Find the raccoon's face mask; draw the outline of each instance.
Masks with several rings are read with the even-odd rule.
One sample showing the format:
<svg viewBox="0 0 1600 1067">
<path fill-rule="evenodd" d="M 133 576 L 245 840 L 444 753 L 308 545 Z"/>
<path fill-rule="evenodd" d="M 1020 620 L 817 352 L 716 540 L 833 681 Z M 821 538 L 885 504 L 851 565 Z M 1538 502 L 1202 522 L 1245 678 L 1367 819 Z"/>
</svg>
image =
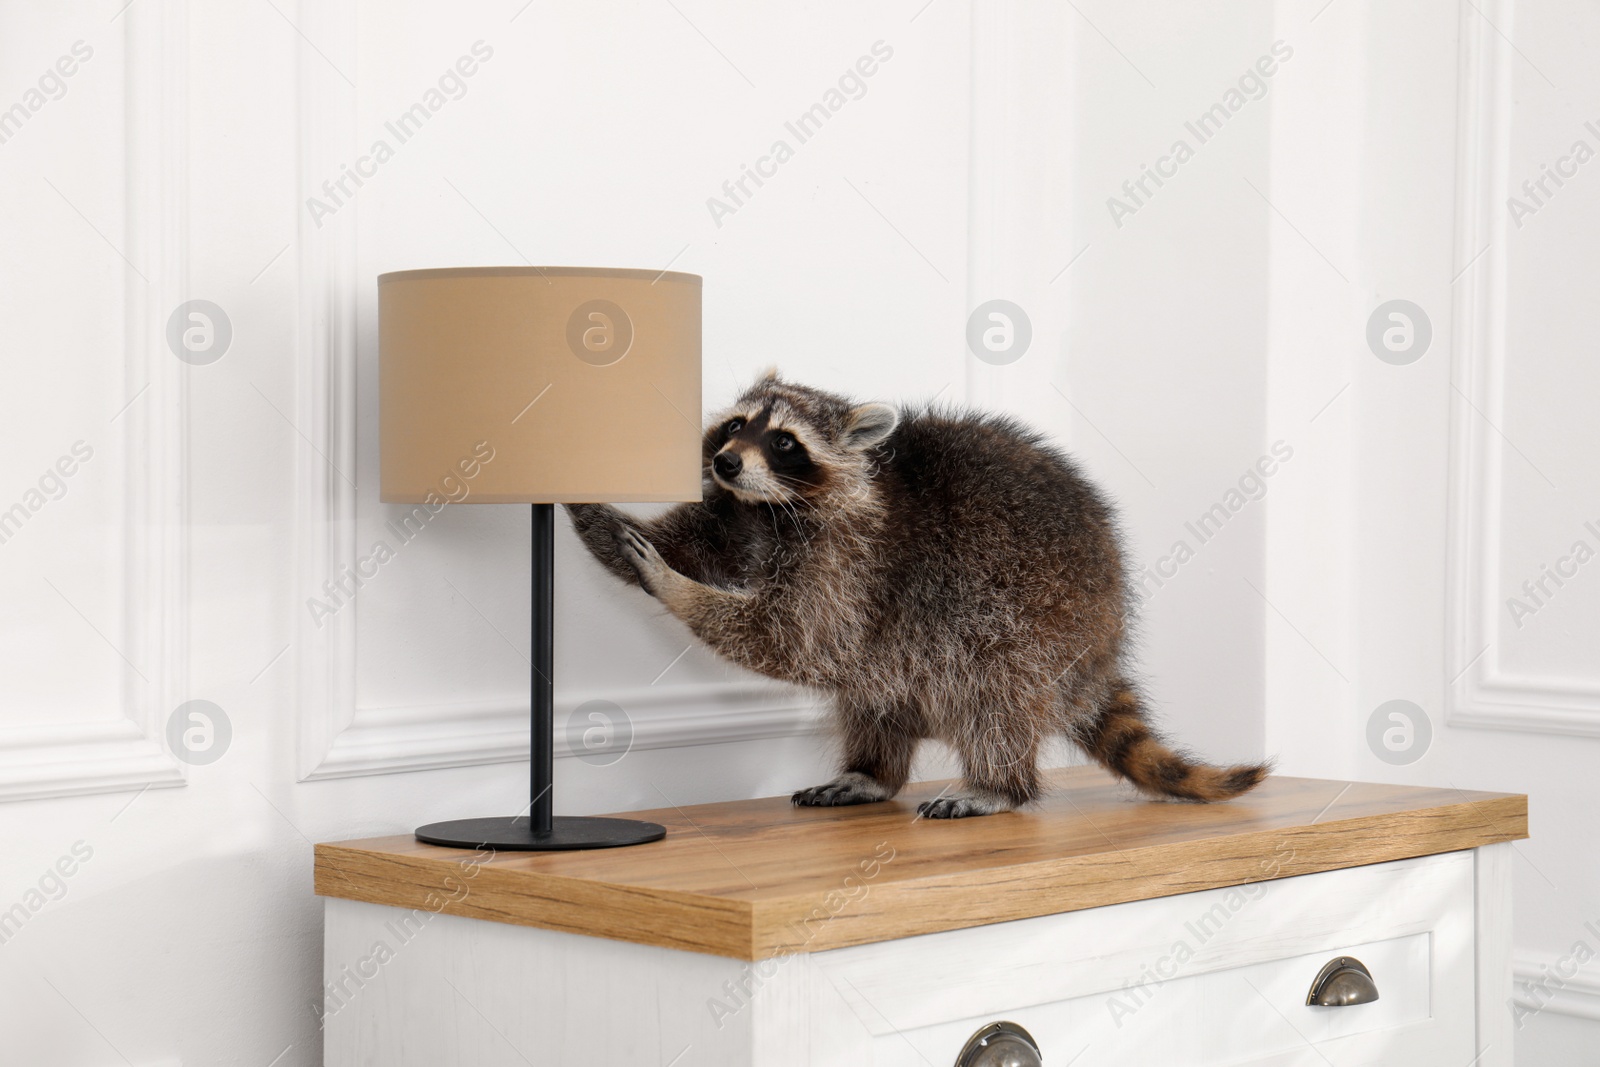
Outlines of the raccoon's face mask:
<svg viewBox="0 0 1600 1067">
<path fill-rule="evenodd" d="M 870 476 L 870 462 L 865 453 L 888 438 L 898 423 L 898 411 L 885 404 L 867 404 L 849 409 L 834 428 L 825 427 L 779 395 L 751 395 L 715 423 L 707 436 L 708 474 L 712 481 L 746 503 L 786 504 L 809 501 L 832 492 L 847 491 Z"/>
</svg>

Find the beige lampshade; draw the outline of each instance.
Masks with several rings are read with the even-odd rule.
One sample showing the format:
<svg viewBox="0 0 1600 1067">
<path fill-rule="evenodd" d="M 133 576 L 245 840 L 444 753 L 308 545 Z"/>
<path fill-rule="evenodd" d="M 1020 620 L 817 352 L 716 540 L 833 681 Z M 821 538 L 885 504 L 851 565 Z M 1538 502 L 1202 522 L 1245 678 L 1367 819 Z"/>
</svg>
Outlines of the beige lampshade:
<svg viewBox="0 0 1600 1067">
<path fill-rule="evenodd" d="M 419 269 L 380 275 L 379 284 L 381 500 L 409 504 L 438 497 L 484 503 L 670 502 L 701 500 L 701 278 L 697 275 L 649 270 L 546 267 Z"/>
</svg>

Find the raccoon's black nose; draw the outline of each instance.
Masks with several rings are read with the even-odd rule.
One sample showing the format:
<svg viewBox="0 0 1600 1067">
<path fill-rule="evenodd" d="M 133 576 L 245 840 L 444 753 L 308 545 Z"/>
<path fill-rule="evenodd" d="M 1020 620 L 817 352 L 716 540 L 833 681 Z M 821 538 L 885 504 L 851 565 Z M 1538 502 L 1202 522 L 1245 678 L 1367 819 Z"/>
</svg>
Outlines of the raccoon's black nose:
<svg viewBox="0 0 1600 1067">
<path fill-rule="evenodd" d="M 738 454 L 725 451 L 719 453 L 714 457 L 713 464 L 716 473 L 725 478 L 735 478 L 742 469 L 742 461 Z"/>
</svg>

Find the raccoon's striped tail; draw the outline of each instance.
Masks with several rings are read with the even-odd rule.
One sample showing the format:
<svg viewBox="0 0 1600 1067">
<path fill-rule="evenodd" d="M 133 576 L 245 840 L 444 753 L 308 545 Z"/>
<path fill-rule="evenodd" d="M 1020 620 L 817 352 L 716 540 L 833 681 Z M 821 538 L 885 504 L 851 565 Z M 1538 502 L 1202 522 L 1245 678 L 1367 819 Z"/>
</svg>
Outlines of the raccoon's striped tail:
<svg viewBox="0 0 1600 1067">
<path fill-rule="evenodd" d="M 1141 698 L 1131 686 L 1119 685 L 1102 707 L 1094 724 L 1084 733 L 1083 744 L 1091 756 L 1113 773 L 1127 780 L 1146 793 L 1204 802 L 1224 800 L 1240 795 L 1260 783 L 1270 771 L 1270 764 L 1241 765 L 1223 768 L 1198 762 L 1166 745 L 1147 723 Z"/>
</svg>

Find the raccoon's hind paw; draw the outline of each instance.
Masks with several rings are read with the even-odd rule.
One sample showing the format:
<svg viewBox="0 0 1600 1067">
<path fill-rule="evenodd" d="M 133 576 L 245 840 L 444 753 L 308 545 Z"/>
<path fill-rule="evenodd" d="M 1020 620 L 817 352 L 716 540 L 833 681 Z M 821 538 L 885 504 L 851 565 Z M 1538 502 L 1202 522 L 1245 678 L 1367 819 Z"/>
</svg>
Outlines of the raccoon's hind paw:
<svg viewBox="0 0 1600 1067">
<path fill-rule="evenodd" d="M 858 772 L 847 772 L 826 784 L 801 790 L 793 794 L 792 803 L 797 806 L 843 806 L 879 802 L 887 799 L 893 795 L 890 789 L 872 777 Z"/>
<path fill-rule="evenodd" d="M 1015 806 L 1010 800 L 994 794 L 974 792 L 935 797 L 918 805 L 918 816 L 933 819 L 952 819 L 988 815 L 1013 810 Z"/>
</svg>

